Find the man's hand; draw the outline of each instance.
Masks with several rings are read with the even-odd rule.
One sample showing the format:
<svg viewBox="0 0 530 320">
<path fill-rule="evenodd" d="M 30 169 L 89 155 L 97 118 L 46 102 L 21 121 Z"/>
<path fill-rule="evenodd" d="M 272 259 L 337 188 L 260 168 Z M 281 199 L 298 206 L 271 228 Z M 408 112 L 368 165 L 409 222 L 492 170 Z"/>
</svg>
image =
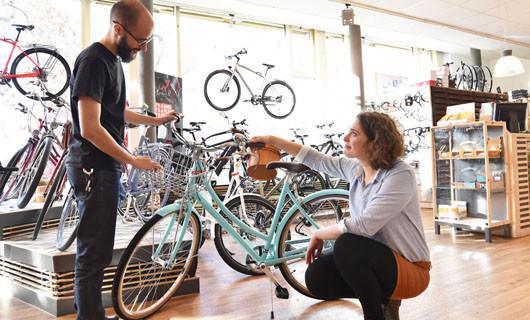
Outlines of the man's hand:
<svg viewBox="0 0 530 320">
<path fill-rule="evenodd" d="M 162 169 L 161 165 L 158 163 L 152 160 L 150 157 L 146 156 L 136 156 L 130 164 L 134 167 L 141 169 Z"/>
<path fill-rule="evenodd" d="M 182 117 L 182 114 L 175 111 L 171 111 L 160 117 L 156 117 L 155 120 L 157 126 L 162 125 L 169 122 L 179 119 L 179 121 Z"/>
<path fill-rule="evenodd" d="M 308 264 L 312 263 L 321 255 L 323 247 L 324 241 L 320 239 L 317 238 L 316 234 L 317 233 L 313 234 L 309 243 L 305 258 L 306 264 Z"/>
</svg>

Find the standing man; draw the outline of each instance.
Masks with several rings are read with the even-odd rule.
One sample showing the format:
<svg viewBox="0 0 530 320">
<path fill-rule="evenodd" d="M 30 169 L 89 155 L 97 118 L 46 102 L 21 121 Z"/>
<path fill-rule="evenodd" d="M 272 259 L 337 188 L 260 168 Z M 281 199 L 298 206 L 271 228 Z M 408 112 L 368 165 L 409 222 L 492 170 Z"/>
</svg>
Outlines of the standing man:
<svg viewBox="0 0 530 320">
<path fill-rule="evenodd" d="M 121 172 L 121 166 L 125 164 L 144 169 L 159 169 L 159 165 L 148 157 L 133 156 L 122 145 L 124 137 L 124 126 L 126 122 L 151 125 L 160 125 L 177 118 L 174 111 L 162 117 L 152 117 L 141 115 L 125 109 L 126 101 L 126 87 L 121 62 L 128 63 L 134 59 L 139 51 L 145 51 L 148 43 L 152 40 L 153 18 L 147 9 L 137 0 L 122 0 L 113 5 L 110 15 L 110 27 L 104 38 L 94 43 L 80 53 L 75 62 L 71 83 L 71 101 L 74 130 L 67 161 L 67 174 L 76 196 L 80 218 L 77 234 L 77 249 L 75 265 L 75 286 L 74 291 L 78 320 L 99 320 L 106 319 L 102 302 L 101 292 L 104 268 L 111 262 L 113 251 Z"/>
</svg>

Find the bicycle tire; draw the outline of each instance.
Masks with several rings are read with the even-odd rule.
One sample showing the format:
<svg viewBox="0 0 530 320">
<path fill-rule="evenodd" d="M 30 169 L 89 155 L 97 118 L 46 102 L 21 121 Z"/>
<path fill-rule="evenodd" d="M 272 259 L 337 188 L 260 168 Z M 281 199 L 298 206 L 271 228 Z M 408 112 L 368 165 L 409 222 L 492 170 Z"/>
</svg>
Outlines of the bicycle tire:
<svg viewBox="0 0 530 320">
<path fill-rule="evenodd" d="M 300 211 L 298 210 L 289 217 L 285 226 L 280 233 L 280 238 L 278 248 L 278 257 L 280 258 L 284 256 L 287 247 L 291 248 L 300 243 L 286 244 L 286 240 L 300 241 L 296 238 L 296 234 L 300 234 L 304 238 L 311 239 L 307 235 L 311 234 L 310 231 L 305 231 L 301 232 L 297 231 L 297 227 L 300 229 L 307 226 L 307 219 L 300 219 Z M 302 294 L 312 298 L 315 298 L 310 292 L 305 285 L 305 271 L 307 267 L 303 258 L 301 263 L 295 266 L 296 262 L 289 261 L 279 264 L 279 268 L 284 278 L 289 284 L 289 285 Z M 335 216 L 328 220 L 329 225 L 335 225 L 340 219 L 344 218 L 344 214 L 340 208 L 338 201 L 344 202 L 347 206 L 349 199 L 347 195 L 339 194 L 331 195 L 323 195 L 304 203 L 304 209 L 310 214 L 312 218 L 316 220 L 317 218 L 314 213 L 311 213 L 313 204 L 326 199 L 335 211 L 336 209 Z M 296 272 L 302 279 L 300 282 L 294 274 Z M 293 272 L 289 269 L 290 265 L 295 267 Z M 295 222 L 294 226 L 295 228 L 291 231 L 291 225 Z M 325 214 L 321 217 L 325 217 L 329 214 Z M 331 240 L 328 244 L 332 243 Z"/>
<path fill-rule="evenodd" d="M 41 229 L 44 219 L 55 202 L 57 200 L 58 200 L 60 195 L 56 193 L 62 188 L 60 188 L 63 183 L 66 176 L 66 162 L 64 157 L 57 170 L 57 174 L 54 178 L 53 182 L 46 196 L 45 201 L 41 210 L 40 210 L 38 218 L 36 222 L 32 238 L 32 240 L 36 240 Z"/>
<path fill-rule="evenodd" d="M 21 192 L 18 198 L 17 207 L 21 209 L 25 207 L 30 201 L 34 194 L 46 167 L 53 144 L 53 138 L 50 136 L 45 136 L 41 141 L 37 147 L 37 151 L 28 170 L 29 175 L 25 176 L 21 186 Z"/>
<path fill-rule="evenodd" d="M 70 187 L 70 189 L 66 196 L 57 231 L 56 240 L 56 246 L 59 251 L 66 251 L 71 245 L 76 238 L 79 220 L 79 213 L 77 209 L 77 204 L 74 193 L 74 189 Z"/>
<path fill-rule="evenodd" d="M 22 157 L 23 154 L 26 148 L 28 148 L 28 144 L 27 143 L 24 147 L 16 151 L 14 155 L 12 156 L 7 165 L 7 167 L 16 167 L 20 169 L 18 165 L 17 165 Z M 16 176 L 18 172 L 7 171 L 7 172 L 2 173 L 0 179 L 0 197 L 3 196 L 4 189 L 11 176 Z"/>
<path fill-rule="evenodd" d="M 188 213 L 190 218 L 188 225 L 193 232 L 190 241 L 186 243 L 184 251 L 186 255 L 183 260 L 183 267 L 177 271 L 179 272 L 175 281 L 166 279 L 165 286 L 161 291 L 159 286 L 154 292 L 162 296 L 154 303 L 141 310 L 134 311 L 129 309 L 129 303 L 123 300 L 124 291 L 131 290 L 130 283 L 124 283 L 125 275 L 130 282 L 138 275 L 153 275 L 157 274 L 157 270 L 151 270 L 160 267 L 160 261 L 155 262 L 150 261 L 152 256 L 145 248 L 152 247 L 155 251 L 160 242 L 155 241 L 151 244 L 146 245 L 141 243 L 145 236 L 153 237 L 162 236 L 166 233 L 167 227 L 161 226 L 159 230 L 156 230 L 156 224 L 172 218 L 179 219 L 179 213 L 175 212 L 164 216 L 156 215 L 143 225 L 135 235 L 125 250 L 118 264 L 113 282 L 112 291 L 112 298 L 114 309 L 119 317 L 125 319 L 141 319 L 149 317 L 161 308 L 173 295 L 181 286 L 195 260 L 198 248 L 200 235 L 200 223 L 197 217 L 191 212 Z M 144 263 L 148 264 L 151 269 L 142 274 L 140 269 Z M 135 283 L 138 285 L 142 283 L 148 283 L 149 280 L 141 278 Z M 137 263 L 133 263 L 132 270 L 127 268 L 132 259 L 136 259 Z M 138 246 L 140 246 L 139 250 L 143 250 L 142 254 L 134 255 Z M 173 272 L 170 277 L 174 277 L 176 272 L 173 268 L 168 271 Z M 173 235 L 170 234 L 166 239 L 174 239 Z M 146 302 L 149 295 L 150 291 L 145 298 Z M 133 289 L 138 291 L 138 286 Z M 140 260 L 145 257 L 145 261 Z M 133 305 L 130 309 L 135 309 Z M 180 225 L 177 221 L 175 224 Z M 144 306 L 143 302 L 140 307 Z"/>
<path fill-rule="evenodd" d="M 484 79 L 485 75 L 483 69 L 479 66 L 473 65 L 473 68 L 475 72 L 476 77 L 474 81 L 475 85 L 475 90 L 483 92 L 484 88 L 485 81 Z"/>
<path fill-rule="evenodd" d="M 482 91 L 490 93 L 492 91 L 493 85 L 493 80 L 492 73 L 489 67 L 485 66 L 483 66 L 481 67 L 485 75 L 484 90 Z"/>
<path fill-rule="evenodd" d="M 235 84 L 237 91 L 237 95 L 233 102 L 229 103 L 227 107 L 218 106 L 212 101 L 212 97 L 208 93 L 208 86 L 211 80 L 215 75 L 220 74 L 225 74 L 232 77 L 232 72 L 227 70 L 221 69 L 220 70 L 216 70 L 210 73 L 207 77 L 204 84 L 204 95 L 209 105 L 216 110 L 221 111 L 226 111 L 230 110 L 236 106 L 240 98 L 241 94 L 241 89 L 239 81 L 235 75 L 232 78 Z"/>
<path fill-rule="evenodd" d="M 54 57 L 57 61 L 52 63 L 52 68 L 54 68 L 57 62 L 64 68 L 65 75 L 65 79 L 60 81 L 59 88 L 46 92 L 46 95 L 42 97 L 30 94 L 31 90 L 26 90 L 16 77 L 12 78 L 14 86 L 23 95 L 35 100 L 41 99 L 44 100 L 49 100 L 55 97 L 62 95 L 68 88 L 71 76 L 71 71 L 67 62 L 56 50 L 40 47 L 35 47 L 24 51 L 15 58 L 12 64 L 10 73 L 13 75 L 17 74 L 17 69 L 22 60 L 33 54 L 37 55 L 40 54 L 51 56 L 46 59 L 46 64 L 50 63 L 50 58 Z M 47 82 L 48 78 L 41 78 L 40 80 Z"/>
<path fill-rule="evenodd" d="M 267 113 L 272 117 L 276 119 L 284 119 L 288 117 L 294 110 L 296 103 L 296 97 L 294 91 L 285 81 L 279 80 L 274 80 L 266 85 L 263 91 L 262 96 L 262 105 Z M 276 85 L 283 86 L 288 89 L 286 90 L 292 94 L 292 104 L 289 108 L 288 112 L 284 114 L 280 114 L 272 112 L 267 105 L 267 98 L 268 97 L 267 92 Z M 284 97 L 279 97 L 282 98 Z"/>
<path fill-rule="evenodd" d="M 228 233 L 224 232 L 220 224 L 215 224 L 215 234 L 214 241 L 217 251 L 225 263 L 234 270 L 243 274 L 252 276 L 257 275 L 261 275 L 264 273 L 255 271 L 247 266 L 247 257 L 246 252 L 236 241 L 235 245 L 228 248 L 227 241 L 223 240 L 223 235 L 226 235 L 227 239 L 234 241 L 234 239 Z M 265 208 L 269 211 L 265 213 L 256 211 L 254 214 L 254 221 L 256 221 L 256 215 L 261 213 L 264 216 L 272 216 L 275 211 L 275 207 L 268 201 L 262 197 L 257 195 L 244 195 L 245 208 L 248 209 L 254 208 L 249 205 L 253 203 L 256 205 L 255 209 Z M 242 206 L 240 197 L 236 197 L 225 204 L 226 208 L 236 215 L 239 215 L 231 210 Z M 232 225 L 237 231 L 237 226 Z M 224 216 L 222 211 L 218 212 Z M 241 259 L 236 259 L 236 255 Z M 240 234 L 242 231 L 239 230 Z M 247 235 L 247 237 L 252 238 Z"/>
</svg>

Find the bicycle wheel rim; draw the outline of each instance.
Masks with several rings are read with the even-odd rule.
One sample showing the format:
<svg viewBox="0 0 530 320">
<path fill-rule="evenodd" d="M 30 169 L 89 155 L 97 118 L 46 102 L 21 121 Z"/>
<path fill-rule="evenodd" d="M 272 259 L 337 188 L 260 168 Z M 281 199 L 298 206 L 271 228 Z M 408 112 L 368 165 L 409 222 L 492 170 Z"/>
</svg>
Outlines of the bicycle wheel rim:
<svg viewBox="0 0 530 320">
<path fill-rule="evenodd" d="M 313 199 L 305 204 L 304 208 L 311 218 L 318 224 L 319 228 L 335 225 L 343 218 L 349 215 L 348 209 L 348 202 L 349 200 L 347 195 L 326 195 Z M 312 233 L 317 229 L 310 225 L 298 209 L 289 219 L 285 227 L 281 232 L 278 253 L 280 258 L 288 255 L 296 249 L 305 253 Z M 279 267 L 286 281 L 297 291 L 309 297 L 313 297 L 305 283 L 305 273 L 307 268 L 304 258 L 283 262 Z M 328 250 L 332 250 L 333 241 L 327 241 L 325 246 Z"/>
<path fill-rule="evenodd" d="M 240 87 L 235 77 L 228 71 L 221 70 L 213 73 L 207 78 L 204 89 L 205 98 L 210 105 L 217 110 L 222 111 L 232 109 L 237 103 L 240 96 Z"/>
<path fill-rule="evenodd" d="M 69 84 L 70 74 L 70 70 L 67 63 L 56 51 L 45 48 L 33 48 L 26 51 L 18 56 L 13 63 L 11 74 L 27 74 L 40 70 L 41 75 L 37 77 L 21 78 L 13 78 L 13 82 L 15 86 L 22 94 L 34 99 L 49 100 L 51 97 L 46 94 L 42 95 L 38 83 L 42 83 L 45 88 L 47 93 L 53 96 L 59 96 L 66 90 Z M 32 60 L 40 66 L 36 67 Z"/>
<path fill-rule="evenodd" d="M 263 106 L 268 114 L 275 118 L 280 119 L 286 118 L 288 116 L 293 112 L 296 103 L 296 99 L 293 90 L 286 84 L 280 81 L 276 82 L 271 82 L 264 90 L 262 97 L 262 102 Z"/>
<path fill-rule="evenodd" d="M 65 251 L 72 243 L 75 238 L 79 221 L 79 212 L 77 209 L 77 203 L 74 196 L 74 192 L 73 188 L 70 188 L 65 199 L 57 232 L 56 242 L 57 248 L 61 251 Z"/>
<path fill-rule="evenodd" d="M 163 217 L 156 215 L 140 229 L 129 245 L 121 259 L 113 285 L 113 293 L 114 307 L 120 317 L 128 319 L 141 319 L 152 315 L 170 299 L 183 282 L 192 264 L 198 248 L 200 227 L 197 218 L 189 212 L 190 218 L 180 253 L 177 254 L 177 262 L 172 265 L 170 269 L 165 269 L 151 258 L 172 219 L 178 219 L 179 214 L 170 214 Z M 171 240 L 161 250 L 161 257 L 167 257 L 174 244 Z M 176 228 L 176 223 L 169 233 L 168 239 L 176 239 L 178 233 L 183 227 Z M 150 301 L 149 297 L 158 298 Z"/>
</svg>

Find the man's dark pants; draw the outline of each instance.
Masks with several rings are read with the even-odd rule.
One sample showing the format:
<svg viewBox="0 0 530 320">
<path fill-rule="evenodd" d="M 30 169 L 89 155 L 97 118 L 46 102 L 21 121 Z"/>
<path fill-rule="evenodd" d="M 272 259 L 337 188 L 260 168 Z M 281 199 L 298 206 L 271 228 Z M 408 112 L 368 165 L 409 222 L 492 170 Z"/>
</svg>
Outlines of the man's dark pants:
<svg viewBox="0 0 530 320">
<path fill-rule="evenodd" d="M 119 170 L 94 170 L 90 176 L 80 168 L 67 167 L 67 173 L 69 181 L 74 188 L 80 219 L 77 235 L 77 249 L 75 265 L 75 286 L 74 291 L 78 320 L 96 320 L 105 319 L 104 310 L 102 303 L 101 291 L 104 273 L 104 268 L 108 266 L 112 259 L 115 232 L 121 173 Z M 90 179 L 89 190 L 85 190 Z"/>
</svg>

